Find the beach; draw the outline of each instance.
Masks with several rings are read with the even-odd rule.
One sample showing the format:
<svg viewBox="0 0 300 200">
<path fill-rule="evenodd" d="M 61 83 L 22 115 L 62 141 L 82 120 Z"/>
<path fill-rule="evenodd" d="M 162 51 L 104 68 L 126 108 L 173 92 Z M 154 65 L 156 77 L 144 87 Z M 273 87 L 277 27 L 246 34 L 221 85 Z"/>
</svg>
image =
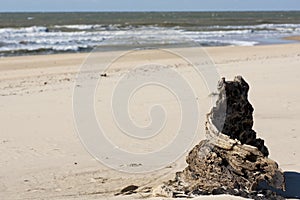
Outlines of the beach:
<svg viewBox="0 0 300 200">
<path fill-rule="evenodd" d="M 111 169 L 95 159 L 85 148 L 79 139 L 73 113 L 73 94 L 76 77 L 82 65 L 88 57 L 89 53 L 66 53 L 49 55 L 34 55 L 15 57 L 0 57 L 0 119 L 1 123 L 0 144 L 0 199 L 7 199 L 138 199 L 148 197 L 155 199 L 162 199 L 153 197 L 148 192 L 135 194 L 131 196 L 115 196 L 121 189 L 129 185 L 136 185 L 141 188 L 157 186 L 163 182 L 173 178 L 176 171 L 184 169 L 186 164 L 183 156 L 169 166 L 148 173 L 130 174 Z M 241 74 L 250 85 L 249 99 L 254 108 L 254 129 L 259 137 L 264 139 L 270 152 L 270 158 L 276 161 L 283 171 L 300 173 L 300 151 L 299 147 L 300 139 L 298 132 L 300 131 L 300 95 L 299 90 L 300 78 L 300 44 L 278 44 L 274 45 L 244 46 L 205 47 L 204 50 L 213 62 L 219 75 L 229 80 Z M 108 72 L 104 79 L 103 90 L 107 92 L 111 90 L 111 84 L 116 83 L 127 68 L 121 66 Z M 146 108 L 143 102 L 151 103 L 156 101 L 162 94 L 158 92 L 149 95 L 140 95 L 135 108 L 139 114 Z M 194 145 L 204 138 L 204 131 L 205 115 L 212 108 L 204 105 L 201 109 L 197 138 L 193 141 Z M 194 71 L 188 67 L 178 64 L 178 69 L 188 78 L 193 79 Z M 147 126 L 149 116 L 141 115 L 137 121 Z M 104 58 L 119 54 L 119 52 L 103 52 L 98 55 Z M 216 199 L 241 199 L 243 198 L 221 195 Z M 163 96 L 166 100 L 164 104 L 173 108 L 174 101 L 168 101 L 168 97 Z M 199 98 L 208 101 L 209 93 L 203 92 Z M 147 146 L 139 145 L 140 152 L 148 152 Z M 130 140 L 125 139 L 120 142 L 119 146 L 129 144 Z M 217 197 L 203 196 L 198 199 L 213 199 Z M 176 109 L 171 110 L 170 116 L 177 114 Z M 175 64 L 179 61 L 175 59 L 166 61 Z M 197 55 L 198 51 L 190 53 L 191 57 Z M 172 126 L 168 132 L 172 136 Z M 114 125 L 107 122 L 110 128 Z M 100 78 L 100 73 L 94 76 Z"/>
</svg>

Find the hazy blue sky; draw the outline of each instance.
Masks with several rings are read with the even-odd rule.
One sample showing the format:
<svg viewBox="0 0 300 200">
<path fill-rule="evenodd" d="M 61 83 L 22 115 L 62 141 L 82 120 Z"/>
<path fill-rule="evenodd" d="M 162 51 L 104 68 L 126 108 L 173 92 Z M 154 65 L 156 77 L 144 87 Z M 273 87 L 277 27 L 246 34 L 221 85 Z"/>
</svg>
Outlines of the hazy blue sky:
<svg viewBox="0 0 300 200">
<path fill-rule="evenodd" d="M 217 10 L 300 10 L 300 0 L 1 0 L 0 12 L 13 11 L 194 11 Z"/>
</svg>

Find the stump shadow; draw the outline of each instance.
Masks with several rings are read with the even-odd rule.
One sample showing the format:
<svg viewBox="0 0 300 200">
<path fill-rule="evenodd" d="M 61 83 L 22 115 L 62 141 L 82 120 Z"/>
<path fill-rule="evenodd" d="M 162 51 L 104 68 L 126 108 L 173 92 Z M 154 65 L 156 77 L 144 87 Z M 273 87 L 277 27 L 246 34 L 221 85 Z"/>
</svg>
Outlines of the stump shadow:
<svg viewBox="0 0 300 200">
<path fill-rule="evenodd" d="M 259 187 L 262 189 L 265 189 L 270 190 L 283 197 L 287 199 L 300 199 L 300 173 L 297 172 L 287 171 L 285 173 L 284 171 L 285 181 L 285 187 L 286 185 L 285 191 L 284 191 L 277 189 L 274 188 L 270 186 L 265 182 L 260 183 Z"/>
<path fill-rule="evenodd" d="M 287 171 L 285 172 L 284 173 L 286 185 L 286 191 L 277 191 L 279 192 L 277 193 L 286 198 L 289 198 L 300 199 L 300 173 L 297 172 Z"/>
</svg>

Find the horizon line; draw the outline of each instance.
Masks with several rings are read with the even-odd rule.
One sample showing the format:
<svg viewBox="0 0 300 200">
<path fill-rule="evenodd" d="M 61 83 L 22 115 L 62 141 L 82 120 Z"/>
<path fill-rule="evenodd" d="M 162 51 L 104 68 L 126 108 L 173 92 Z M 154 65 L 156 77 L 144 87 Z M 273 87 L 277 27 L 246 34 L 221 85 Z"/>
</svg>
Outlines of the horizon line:
<svg viewBox="0 0 300 200">
<path fill-rule="evenodd" d="M 292 10 L 294 9 L 288 10 L 279 10 L 275 9 L 277 10 L 201 10 L 197 11 L 195 10 L 187 11 L 189 10 L 182 11 L 178 10 L 170 11 L 172 10 L 150 11 L 151 10 L 147 11 L 148 10 L 142 11 L 137 11 L 139 10 L 134 11 L 130 11 L 126 10 L 122 11 L 114 10 L 92 11 L 86 10 L 85 12 L 84 10 L 80 11 L 76 10 L 72 11 L 49 11 L 37 11 L 39 10 L 33 11 L 23 11 L 19 10 L 13 11 L 0 11 L 0 13 L 108 13 L 106 12 L 115 13 L 150 13 L 169 12 L 180 12 L 184 13 L 189 12 L 300 12 L 300 8 L 299 10 Z"/>
</svg>

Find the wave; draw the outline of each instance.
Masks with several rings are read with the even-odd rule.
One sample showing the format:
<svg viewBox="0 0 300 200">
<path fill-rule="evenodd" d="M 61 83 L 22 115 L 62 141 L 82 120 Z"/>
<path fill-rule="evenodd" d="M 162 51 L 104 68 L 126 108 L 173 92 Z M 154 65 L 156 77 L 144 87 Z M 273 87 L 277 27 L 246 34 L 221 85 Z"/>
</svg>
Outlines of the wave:
<svg viewBox="0 0 300 200">
<path fill-rule="evenodd" d="M 131 28 L 133 26 L 123 26 L 119 24 L 115 24 L 105 25 L 98 24 L 88 25 L 83 24 L 81 25 L 56 25 L 52 28 L 58 29 L 62 29 L 77 30 L 95 31 L 104 30 L 121 30 L 119 29 L 127 30 Z"/>
<path fill-rule="evenodd" d="M 63 28 L 70 29 L 87 30 L 94 29 L 99 29 L 103 28 L 103 25 L 55 25 L 54 28 L 58 28 L 59 29 Z"/>
<path fill-rule="evenodd" d="M 1 55 L 17 52 L 57 52 L 82 51 L 93 48 L 97 46 L 124 45 L 134 45 L 138 44 L 149 45 L 180 44 L 186 41 L 193 41 L 205 46 L 223 46 L 227 45 L 242 46 L 251 46 L 276 41 L 281 42 L 280 38 L 293 35 L 300 35 L 300 24 L 268 24 L 252 25 L 234 26 L 230 25 L 226 26 L 222 26 L 192 27 L 182 27 L 178 26 L 170 27 L 162 27 L 154 25 L 146 26 L 122 26 L 118 24 L 108 25 L 95 24 L 93 25 L 57 25 L 49 27 L 39 26 L 12 28 L 0 28 L 0 49 Z"/>
<path fill-rule="evenodd" d="M 255 30 L 267 30 L 282 29 L 286 28 L 287 29 L 291 29 L 300 28 L 300 24 L 260 24 L 258 25 L 236 25 L 218 26 L 209 26 L 205 28 L 210 29 L 214 29 L 227 30 L 225 29 L 238 30 L 248 29 Z"/>
<path fill-rule="evenodd" d="M 16 28 L 2 28 L 0 29 L 0 33 L 1 35 L 6 34 L 6 35 L 22 33 L 33 33 L 44 32 L 48 32 L 48 28 L 47 27 L 39 26 L 32 26 L 32 27 Z"/>
<path fill-rule="evenodd" d="M 254 46 L 258 44 L 259 44 L 259 42 L 253 41 L 247 41 L 231 40 L 204 40 L 200 39 L 196 41 L 203 46 Z"/>
</svg>

